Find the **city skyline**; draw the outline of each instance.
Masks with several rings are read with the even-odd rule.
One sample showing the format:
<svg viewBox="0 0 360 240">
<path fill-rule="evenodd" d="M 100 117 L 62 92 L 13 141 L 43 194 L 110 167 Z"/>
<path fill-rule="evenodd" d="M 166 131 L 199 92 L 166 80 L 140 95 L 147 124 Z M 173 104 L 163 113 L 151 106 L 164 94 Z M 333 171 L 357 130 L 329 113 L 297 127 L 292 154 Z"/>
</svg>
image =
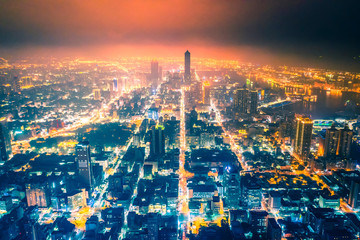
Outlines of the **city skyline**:
<svg viewBox="0 0 360 240">
<path fill-rule="evenodd" d="M 360 49 L 358 44 L 357 3 L 339 1 L 281 0 L 277 1 L 143 0 L 106 0 L 102 1 L 62 0 L 0 1 L 0 240 L 95 240 L 303 240 L 360 240 Z"/>
<path fill-rule="evenodd" d="M 28 58 L 12 61 L 3 59 L 0 72 L 1 86 L 0 149 L 1 153 L 0 172 L 2 194 L 0 198 L 0 228 L 9 239 L 15 236 L 72 236 L 75 240 L 100 237 L 132 240 L 140 237 L 158 240 L 167 239 L 207 239 L 215 234 L 223 239 L 288 239 L 341 237 L 351 239 L 360 235 L 355 225 L 359 222 L 360 196 L 359 186 L 360 120 L 360 74 L 313 68 L 245 64 L 238 61 L 207 58 L 192 58 L 189 49 L 176 58 L 120 58 L 113 60 L 91 60 L 83 58 Z M 18 211 L 25 211 L 25 216 L 11 217 Z M 326 227 L 340 227 L 341 231 L 333 232 Z"/>
</svg>

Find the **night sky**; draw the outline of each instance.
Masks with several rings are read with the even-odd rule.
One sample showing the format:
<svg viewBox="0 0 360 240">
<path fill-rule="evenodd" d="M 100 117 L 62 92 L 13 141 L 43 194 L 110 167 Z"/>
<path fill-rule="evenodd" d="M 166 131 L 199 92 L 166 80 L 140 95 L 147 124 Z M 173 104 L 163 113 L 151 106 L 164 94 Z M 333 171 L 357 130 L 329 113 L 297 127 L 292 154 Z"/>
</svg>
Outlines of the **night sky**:
<svg viewBox="0 0 360 240">
<path fill-rule="evenodd" d="M 0 0 L 0 48 L 3 54 L 19 53 L 34 49 L 44 52 L 71 50 L 106 54 L 110 52 L 128 55 L 177 55 L 187 48 L 199 56 L 227 57 L 266 63 L 292 62 L 343 67 L 360 70 L 360 1 L 280 0 L 231 0 L 227 1 L 209 0 L 89 0 Z"/>
</svg>

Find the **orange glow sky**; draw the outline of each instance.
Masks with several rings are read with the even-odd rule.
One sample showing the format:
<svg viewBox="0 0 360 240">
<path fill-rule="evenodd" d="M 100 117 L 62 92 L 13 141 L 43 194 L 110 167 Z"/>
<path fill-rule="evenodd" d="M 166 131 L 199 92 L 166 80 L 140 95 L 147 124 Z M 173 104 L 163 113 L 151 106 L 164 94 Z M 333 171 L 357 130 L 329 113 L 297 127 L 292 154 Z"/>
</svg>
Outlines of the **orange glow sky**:
<svg viewBox="0 0 360 240">
<path fill-rule="evenodd" d="M 356 39 L 359 34 L 351 24 L 357 15 L 354 7 L 338 1 L 328 0 L 324 6 L 324 1 L 300 0 L 266 0 L 228 0 L 222 1 L 212 0 L 52 0 L 0 0 L 0 50 L 5 54 L 26 53 L 29 49 L 48 54 L 67 53 L 102 55 L 115 54 L 135 56 L 177 56 L 188 48 L 195 56 L 204 57 L 232 58 L 264 62 L 308 59 L 317 60 L 320 55 L 324 59 L 335 60 L 342 56 L 349 60 L 360 52 Z"/>
</svg>

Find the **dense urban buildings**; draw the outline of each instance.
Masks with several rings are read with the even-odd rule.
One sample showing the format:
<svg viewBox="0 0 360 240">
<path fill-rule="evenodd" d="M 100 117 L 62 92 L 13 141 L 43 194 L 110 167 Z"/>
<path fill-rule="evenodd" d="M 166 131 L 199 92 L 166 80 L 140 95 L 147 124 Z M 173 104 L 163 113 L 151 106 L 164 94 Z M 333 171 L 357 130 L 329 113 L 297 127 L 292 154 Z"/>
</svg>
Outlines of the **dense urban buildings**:
<svg viewBox="0 0 360 240">
<path fill-rule="evenodd" d="M 134 58 L 104 61 L 75 59 L 21 59 L 3 64 L 0 70 L 1 95 L 0 136 L 1 163 L 0 168 L 0 217 L 1 239 L 248 239 L 358 239 L 360 232 L 359 211 L 360 207 L 359 134 L 360 95 L 356 89 L 345 88 L 337 83 L 350 78 L 355 86 L 360 83 L 359 74 L 309 68 L 259 66 L 231 61 L 193 58 L 190 70 L 190 54 L 187 50 L 185 57 L 152 59 L 146 58 Z M 339 100 L 338 106 L 321 113 L 325 105 L 333 104 Z M 328 77 L 330 73 L 338 77 L 334 83 Z"/>
<path fill-rule="evenodd" d="M 359 1 L 280 1 L 140 0 L 72 1 L 58 0 L 1 0 L 0 6 L 0 240 L 292 240 L 360 240 L 360 94 Z"/>
</svg>

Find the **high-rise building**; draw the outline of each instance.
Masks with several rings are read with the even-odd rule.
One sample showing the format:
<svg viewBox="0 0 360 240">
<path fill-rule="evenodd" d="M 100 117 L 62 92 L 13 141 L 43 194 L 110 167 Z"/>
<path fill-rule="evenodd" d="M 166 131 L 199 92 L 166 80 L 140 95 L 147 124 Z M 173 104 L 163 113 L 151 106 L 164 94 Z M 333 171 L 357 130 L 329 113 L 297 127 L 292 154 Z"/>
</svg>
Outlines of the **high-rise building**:
<svg viewBox="0 0 360 240">
<path fill-rule="evenodd" d="M 11 146 L 11 142 L 10 135 L 5 122 L 0 122 L 0 161 L 5 161 L 9 160 L 9 158 L 12 152 Z"/>
<path fill-rule="evenodd" d="M 21 80 L 19 82 L 21 87 L 25 88 L 28 87 L 32 86 L 33 80 L 32 82 L 32 77 L 28 76 L 21 77 Z"/>
<path fill-rule="evenodd" d="M 93 183 L 93 176 L 91 162 L 90 151 L 90 147 L 89 142 L 85 141 L 86 142 L 80 142 L 76 147 L 76 160 L 78 165 L 79 175 L 85 186 L 91 188 Z"/>
<path fill-rule="evenodd" d="M 241 197 L 240 201 L 243 207 L 245 207 L 249 209 L 260 209 L 263 196 L 262 194 L 262 190 L 261 186 L 257 183 L 255 178 L 249 175 L 244 175 L 246 176 L 241 176 L 240 182 L 241 190 Z"/>
<path fill-rule="evenodd" d="M 101 99 L 101 94 L 100 89 L 95 89 L 93 90 L 94 100 L 100 101 Z"/>
<path fill-rule="evenodd" d="M 140 147 L 141 145 L 141 135 L 140 133 L 137 133 L 134 135 L 133 144 L 135 147 Z"/>
<path fill-rule="evenodd" d="M 211 148 L 215 146 L 215 135 L 207 132 L 202 132 L 200 135 L 200 147 L 203 148 Z"/>
<path fill-rule="evenodd" d="M 113 93 L 114 91 L 114 95 L 117 95 L 118 90 L 119 92 L 118 80 L 119 79 L 115 78 L 113 80 L 112 89 Z"/>
<path fill-rule="evenodd" d="M 281 206 L 281 199 L 282 197 L 280 192 L 278 191 L 270 191 L 269 194 L 269 207 L 272 209 L 279 209 Z"/>
<path fill-rule="evenodd" d="M 256 90 L 252 91 L 249 91 L 248 89 L 242 88 L 244 89 L 237 89 L 234 95 L 234 111 L 236 115 L 248 113 L 251 114 L 256 114 L 258 110 L 257 111 L 258 105 L 258 93 Z"/>
<path fill-rule="evenodd" d="M 330 128 L 326 130 L 324 148 L 324 157 L 332 157 L 337 155 L 337 151 L 339 139 L 339 131 L 336 129 L 334 123 Z"/>
<path fill-rule="evenodd" d="M 227 204 L 229 208 L 231 208 L 238 209 L 240 202 L 240 175 L 238 169 L 234 166 L 228 166 L 225 168 L 224 175 L 224 192 L 226 199 Z"/>
<path fill-rule="evenodd" d="M 26 195 L 28 207 L 29 206 L 47 207 L 50 205 L 51 201 L 50 190 L 47 184 L 27 184 L 26 189 Z"/>
<path fill-rule="evenodd" d="M 296 119 L 296 132 L 294 149 L 297 154 L 301 157 L 303 158 L 307 158 L 310 152 L 311 142 L 312 136 L 313 122 L 311 119 L 307 118 L 300 117 Z"/>
<path fill-rule="evenodd" d="M 191 67 L 190 52 L 187 50 L 185 53 L 185 67 L 184 78 L 184 82 L 189 83 L 191 82 Z"/>
<path fill-rule="evenodd" d="M 161 215 L 158 213 L 148 213 L 147 215 L 147 219 L 146 226 L 148 229 L 147 239 L 156 240 L 158 240 L 158 236 L 160 217 Z"/>
<path fill-rule="evenodd" d="M 268 214 L 267 212 L 262 210 L 257 210 L 259 211 L 249 211 L 249 222 L 251 226 L 251 227 L 256 234 L 257 239 L 268 239 L 266 238 L 267 232 L 267 222 Z"/>
<path fill-rule="evenodd" d="M 150 131 L 150 155 L 155 156 L 163 156 L 165 153 L 165 144 L 164 127 L 159 125 L 158 126 L 154 126 Z"/>
<path fill-rule="evenodd" d="M 337 150 L 337 154 L 342 157 L 349 157 L 350 155 L 353 133 L 353 131 L 349 129 L 347 125 L 343 128 L 345 129 L 340 129 L 339 134 L 339 142 Z"/>
<path fill-rule="evenodd" d="M 115 197 L 122 194 L 123 193 L 124 177 L 122 173 L 118 172 L 114 173 L 116 174 L 110 176 L 109 178 L 109 182 L 108 189 L 112 196 Z"/>
<path fill-rule="evenodd" d="M 20 79 L 19 75 L 20 75 L 18 70 L 14 69 L 12 69 L 10 75 L 11 82 L 12 88 L 12 90 L 17 93 L 19 93 L 21 90 Z"/>
<path fill-rule="evenodd" d="M 193 133 L 194 129 L 194 123 L 195 125 L 198 119 L 198 113 L 196 112 L 195 107 L 194 107 L 190 113 L 189 124 L 190 132 Z"/>
<path fill-rule="evenodd" d="M 358 209 L 360 206 L 360 179 L 356 178 L 354 178 L 351 182 L 350 191 L 349 196 L 348 203 L 352 209 Z"/>
<path fill-rule="evenodd" d="M 267 225 L 267 239 L 270 240 L 281 240 L 282 232 L 281 228 L 276 221 L 275 218 L 268 218 Z"/>
<path fill-rule="evenodd" d="M 202 102 L 207 105 L 210 105 L 210 83 L 208 81 L 204 81 L 203 84 L 203 97 Z"/>
<path fill-rule="evenodd" d="M 250 97 L 249 101 L 250 99 L 249 112 L 251 114 L 256 114 L 258 110 L 257 107 L 258 109 L 258 92 L 255 90 L 250 92 Z"/>
<path fill-rule="evenodd" d="M 151 72 L 150 76 L 151 84 L 153 87 L 153 88 L 157 88 L 158 84 L 159 76 L 159 66 L 157 61 L 155 60 L 154 59 L 151 63 Z"/>
<path fill-rule="evenodd" d="M 335 128 L 335 127 L 334 123 L 331 128 L 326 130 L 326 132 L 324 144 L 324 152 L 323 156 L 326 157 L 333 157 L 338 156 L 345 157 L 349 157 L 351 153 L 351 148 L 353 133 L 353 131 L 349 129 L 347 125 L 342 129 L 339 130 Z"/>
<path fill-rule="evenodd" d="M 234 109 L 236 114 L 240 114 L 247 113 L 248 101 L 248 90 L 246 89 L 240 89 L 236 90 L 234 98 Z"/>
</svg>

